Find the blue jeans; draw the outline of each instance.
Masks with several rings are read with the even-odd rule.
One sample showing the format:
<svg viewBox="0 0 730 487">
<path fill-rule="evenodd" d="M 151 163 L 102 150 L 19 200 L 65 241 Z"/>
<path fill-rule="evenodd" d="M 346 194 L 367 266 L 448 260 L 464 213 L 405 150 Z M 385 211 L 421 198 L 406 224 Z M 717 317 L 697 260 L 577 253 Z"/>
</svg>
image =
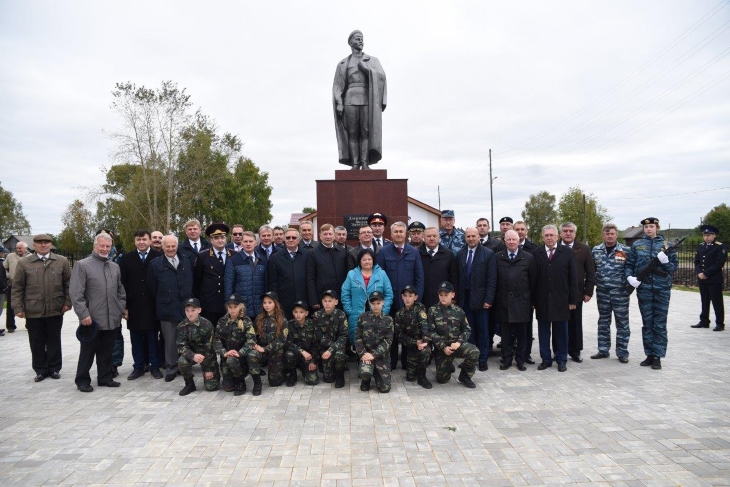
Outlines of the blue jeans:
<svg viewBox="0 0 730 487">
<path fill-rule="evenodd" d="M 542 361 L 548 364 L 552 364 L 551 343 L 551 329 L 554 336 L 555 356 L 555 360 L 559 363 L 567 363 L 568 341 L 568 321 L 542 321 L 538 320 L 538 334 L 539 338 L 540 354 Z"/>
<path fill-rule="evenodd" d="M 160 362 L 158 354 L 158 330 L 154 329 L 150 330 L 129 330 L 132 349 L 133 363 L 134 370 L 143 370 L 145 367 L 145 342 L 147 345 L 150 364 L 150 368 L 160 368 Z"/>
</svg>

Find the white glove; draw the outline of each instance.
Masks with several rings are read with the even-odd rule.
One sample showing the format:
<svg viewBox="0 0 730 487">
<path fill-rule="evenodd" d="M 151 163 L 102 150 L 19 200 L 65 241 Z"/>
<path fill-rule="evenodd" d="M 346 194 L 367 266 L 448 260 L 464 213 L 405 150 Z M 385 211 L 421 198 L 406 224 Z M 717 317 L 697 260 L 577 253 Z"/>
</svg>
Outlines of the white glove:
<svg viewBox="0 0 730 487">
<path fill-rule="evenodd" d="M 633 276 L 628 276 L 627 279 L 628 283 L 634 287 L 635 288 L 636 288 L 642 283 L 637 278 Z"/>
<path fill-rule="evenodd" d="M 657 255 L 658 260 L 663 264 L 667 264 L 669 262 L 669 258 L 668 257 L 663 251 L 660 251 Z"/>
</svg>

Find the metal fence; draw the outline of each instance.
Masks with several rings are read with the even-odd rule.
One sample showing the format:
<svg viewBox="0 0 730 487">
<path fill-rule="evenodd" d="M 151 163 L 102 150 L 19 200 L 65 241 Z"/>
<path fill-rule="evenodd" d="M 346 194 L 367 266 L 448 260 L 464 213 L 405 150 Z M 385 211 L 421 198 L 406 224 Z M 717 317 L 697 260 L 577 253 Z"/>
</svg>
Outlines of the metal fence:
<svg viewBox="0 0 730 487">
<path fill-rule="evenodd" d="M 679 259 L 679 264 L 678 269 L 674 276 L 674 283 L 685 286 L 696 287 L 698 282 L 696 271 L 695 273 L 694 261 L 696 253 L 696 245 L 684 247 L 677 255 Z M 726 262 L 723 271 L 723 275 L 724 289 L 730 289 L 730 262 Z"/>
</svg>

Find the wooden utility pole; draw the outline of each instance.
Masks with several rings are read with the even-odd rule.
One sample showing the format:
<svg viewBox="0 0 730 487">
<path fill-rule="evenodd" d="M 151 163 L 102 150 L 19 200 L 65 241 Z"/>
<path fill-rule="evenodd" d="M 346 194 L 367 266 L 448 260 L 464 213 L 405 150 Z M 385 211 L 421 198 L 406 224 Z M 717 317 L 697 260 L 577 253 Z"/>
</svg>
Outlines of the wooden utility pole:
<svg viewBox="0 0 730 487">
<path fill-rule="evenodd" d="M 493 230 L 494 226 L 494 219 L 493 196 L 493 188 L 492 165 L 492 151 L 493 150 L 489 149 L 489 167 L 490 189 L 490 201 L 491 215 L 491 219 L 490 223 L 492 227 L 491 230 Z"/>
</svg>

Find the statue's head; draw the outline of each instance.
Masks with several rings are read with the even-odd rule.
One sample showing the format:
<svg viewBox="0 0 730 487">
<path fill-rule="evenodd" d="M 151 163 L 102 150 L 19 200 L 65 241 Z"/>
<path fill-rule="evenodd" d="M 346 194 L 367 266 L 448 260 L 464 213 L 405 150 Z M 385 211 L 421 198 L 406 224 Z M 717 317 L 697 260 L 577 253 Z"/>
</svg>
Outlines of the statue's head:
<svg viewBox="0 0 730 487">
<path fill-rule="evenodd" d="M 355 30 L 348 36 L 348 44 L 352 47 L 359 49 L 362 49 L 364 44 L 363 35 L 360 30 Z"/>
</svg>

